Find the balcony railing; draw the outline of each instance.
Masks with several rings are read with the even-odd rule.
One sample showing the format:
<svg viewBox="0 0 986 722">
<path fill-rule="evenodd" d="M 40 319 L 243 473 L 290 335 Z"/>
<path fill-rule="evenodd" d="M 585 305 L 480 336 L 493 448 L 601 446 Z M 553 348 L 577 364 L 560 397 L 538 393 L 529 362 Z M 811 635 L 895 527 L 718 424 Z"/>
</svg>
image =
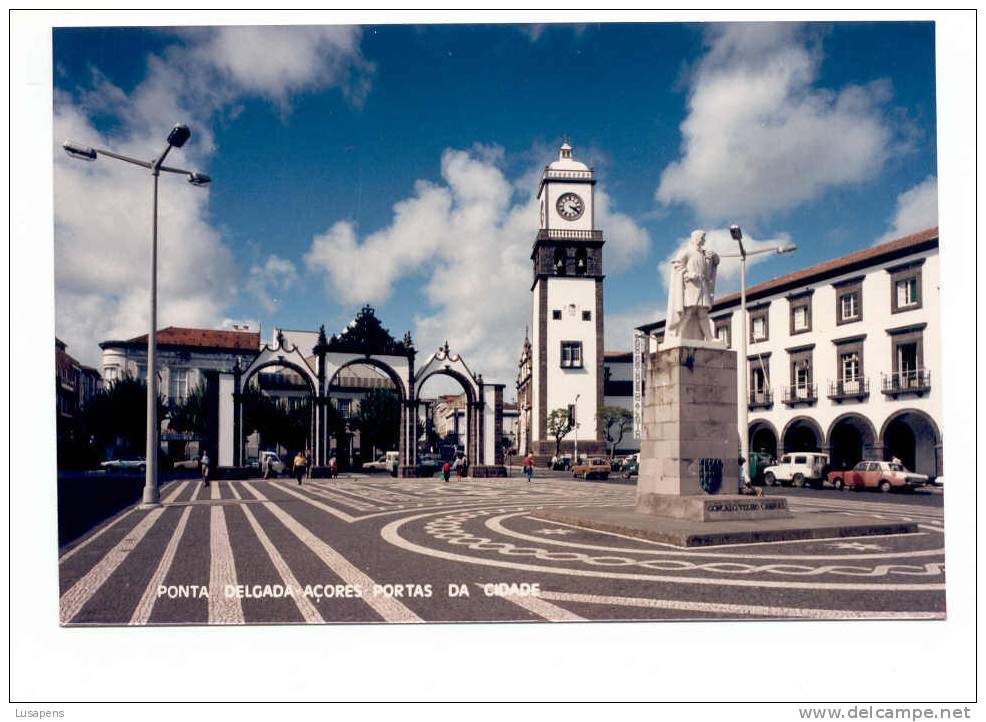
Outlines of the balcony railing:
<svg viewBox="0 0 986 722">
<path fill-rule="evenodd" d="M 542 229 L 538 231 L 537 240 L 541 241 L 546 240 L 571 240 L 594 241 L 603 241 L 603 231 L 595 230 L 576 230 L 554 229 Z"/>
<path fill-rule="evenodd" d="M 926 369 L 911 370 L 881 375 L 882 392 L 886 395 L 893 397 L 904 394 L 911 394 L 922 395 L 930 390 L 931 386 L 930 371 Z"/>
<path fill-rule="evenodd" d="M 790 406 L 805 405 L 815 404 L 817 400 L 817 388 L 816 384 L 800 384 L 802 385 L 789 386 L 784 389 L 783 396 L 783 403 Z"/>
<path fill-rule="evenodd" d="M 861 400 L 869 397 L 869 382 L 868 378 L 860 378 L 853 380 L 841 380 L 829 382 L 829 389 L 828 398 L 839 403 L 845 400 Z"/>
<path fill-rule="evenodd" d="M 544 170 L 543 179 L 570 179 L 589 180 L 594 177 L 594 172 L 592 169 L 588 170 L 564 170 L 552 169 L 546 166 Z"/>
<path fill-rule="evenodd" d="M 773 393 L 770 389 L 758 390 L 755 389 L 750 391 L 748 405 L 750 410 L 761 408 L 767 409 L 773 407 Z"/>
</svg>

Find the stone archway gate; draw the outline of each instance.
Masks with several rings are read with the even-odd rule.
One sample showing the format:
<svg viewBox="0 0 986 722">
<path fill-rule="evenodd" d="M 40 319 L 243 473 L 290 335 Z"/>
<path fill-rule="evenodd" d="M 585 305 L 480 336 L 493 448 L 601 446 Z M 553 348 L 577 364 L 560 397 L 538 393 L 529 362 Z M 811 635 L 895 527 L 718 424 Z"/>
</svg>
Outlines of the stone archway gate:
<svg viewBox="0 0 986 722">
<path fill-rule="evenodd" d="M 468 448 L 466 452 L 471 476 L 506 476 L 500 442 L 503 436 L 503 384 L 488 384 L 470 370 L 459 356 L 451 352 L 447 343 L 430 356 L 419 370 L 415 370 L 416 351 L 409 333 L 399 342 L 380 324 L 371 307 L 365 306 L 341 334 L 327 338 L 323 326 L 319 330 L 318 341 L 307 353 L 280 335 L 275 344 L 263 346 L 257 356 L 244 367 L 238 362 L 231 371 L 219 374 L 218 451 L 219 471 L 234 476 L 244 475 L 242 392 L 252 376 L 264 368 L 277 365 L 292 369 L 305 380 L 312 394 L 314 411 L 312 425 L 314 476 L 325 476 L 329 443 L 326 414 L 331 380 L 345 366 L 368 363 L 386 373 L 394 384 L 400 401 L 399 476 L 411 477 L 417 474 L 418 402 L 416 391 L 432 375 L 448 375 L 461 383 L 466 395 Z"/>
</svg>

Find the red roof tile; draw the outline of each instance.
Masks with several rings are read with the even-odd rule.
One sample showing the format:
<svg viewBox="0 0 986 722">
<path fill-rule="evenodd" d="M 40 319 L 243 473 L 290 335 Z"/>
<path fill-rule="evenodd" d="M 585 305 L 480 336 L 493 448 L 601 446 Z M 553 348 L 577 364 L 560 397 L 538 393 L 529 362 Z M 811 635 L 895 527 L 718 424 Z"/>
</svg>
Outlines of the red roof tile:
<svg viewBox="0 0 986 722">
<path fill-rule="evenodd" d="M 631 351 L 604 351 L 604 361 L 619 362 L 631 362 L 633 359 Z"/>
<path fill-rule="evenodd" d="M 835 275 L 840 269 L 853 267 L 888 254 L 902 251 L 930 240 L 938 238 L 938 226 L 884 243 L 844 256 L 784 275 L 756 285 L 747 289 L 747 296 L 762 295 L 767 291 L 777 288 L 791 285 L 803 280 L 822 275 Z M 739 300 L 741 294 L 735 293 L 723 297 L 715 301 L 713 308 L 727 306 Z"/>
<path fill-rule="evenodd" d="M 226 349 L 234 351 L 239 350 L 258 351 L 260 346 L 260 332 L 250 332 L 189 328 L 175 327 L 171 326 L 158 330 L 156 337 L 157 345 L 185 346 L 189 347 Z M 147 334 L 124 341 L 125 344 L 147 344 Z"/>
</svg>

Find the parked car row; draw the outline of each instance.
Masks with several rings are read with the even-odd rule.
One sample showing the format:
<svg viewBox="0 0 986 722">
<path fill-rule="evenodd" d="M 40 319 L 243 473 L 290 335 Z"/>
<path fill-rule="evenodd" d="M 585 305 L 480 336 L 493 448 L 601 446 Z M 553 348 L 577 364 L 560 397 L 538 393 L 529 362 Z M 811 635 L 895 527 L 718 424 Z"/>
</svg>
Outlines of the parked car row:
<svg viewBox="0 0 986 722">
<path fill-rule="evenodd" d="M 828 481 L 837 489 L 847 488 L 851 489 L 876 488 L 885 493 L 897 489 L 908 491 L 925 486 L 928 482 L 928 477 L 908 471 L 901 463 L 884 461 L 861 461 L 850 470 L 831 471 L 828 475 Z"/>
<path fill-rule="evenodd" d="M 763 483 L 769 486 L 780 485 L 797 487 L 810 486 L 814 488 L 822 488 L 826 482 L 837 490 L 871 488 L 886 492 L 894 490 L 912 490 L 923 487 L 929 483 L 928 477 L 908 471 L 899 461 L 860 461 L 851 469 L 831 469 L 828 455 L 814 452 L 798 452 L 783 455 L 779 462 L 763 469 Z"/>
</svg>

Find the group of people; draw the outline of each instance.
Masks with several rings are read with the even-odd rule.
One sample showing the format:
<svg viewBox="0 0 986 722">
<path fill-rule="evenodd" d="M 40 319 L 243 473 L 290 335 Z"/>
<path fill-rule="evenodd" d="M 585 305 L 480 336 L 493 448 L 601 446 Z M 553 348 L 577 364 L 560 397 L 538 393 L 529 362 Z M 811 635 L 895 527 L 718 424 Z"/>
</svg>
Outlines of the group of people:
<svg viewBox="0 0 986 722">
<path fill-rule="evenodd" d="M 299 449 L 294 458 L 292 464 L 293 476 L 301 486 L 304 478 L 311 478 L 312 465 L 310 452 L 303 452 Z M 468 458 L 458 457 L 451 463 L 446 461 L 442 468 L 442 473 L 445 484 L 450 481 L 451 474 L 455 472 L 458 479 L 468 476 L 469 466 Z M 203 486 L 210 486 L 211 465 L 208 451 L 203 451 L 200 461 L 200 467 Z M 528 481 L 532 481 L 534 462 L 532 455 L 528 454 L 523 458 L 523 469 Z M 273 474 L 273 457 L 267 457 L 264 462 L 263 477 L 268 480 Z M 338 475 L 338 460 L 334 454 L 330 459 L 328 465 L 330 478 Z"/>
<path fill-rule="evenodd" d="M 469 463 L 467 458 L 463 457 L 458 457 L 452 462 L 447 461 L 443 464 L 442 471 L 443 478 L 445 483 L 449 483 L 452 472 L 456 473 L 458 479 L 462 479 L 463 477 L 468 475 Z"/>
</svg>

